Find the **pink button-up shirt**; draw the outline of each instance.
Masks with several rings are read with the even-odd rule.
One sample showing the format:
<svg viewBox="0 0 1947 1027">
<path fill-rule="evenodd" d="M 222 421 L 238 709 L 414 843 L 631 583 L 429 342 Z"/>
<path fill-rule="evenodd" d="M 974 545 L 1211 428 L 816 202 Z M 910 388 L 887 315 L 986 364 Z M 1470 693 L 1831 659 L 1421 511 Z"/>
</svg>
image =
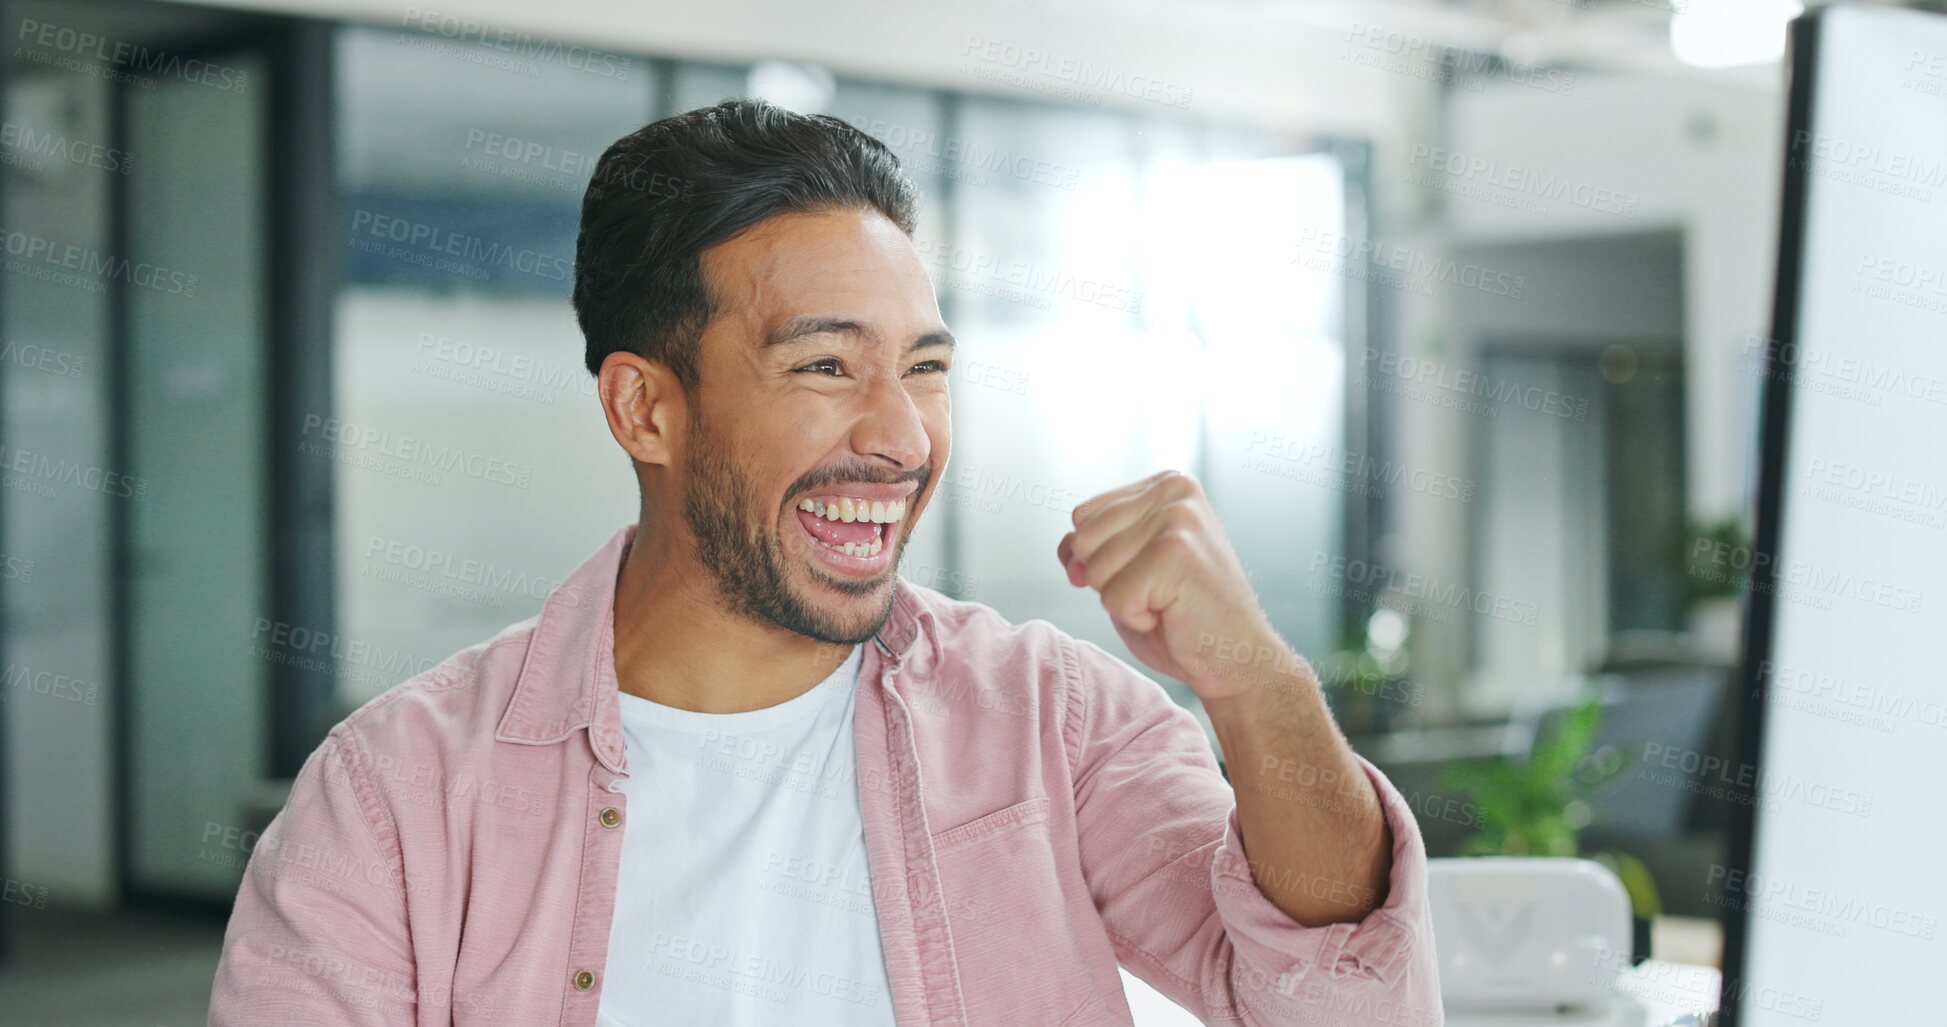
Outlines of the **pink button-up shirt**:
<svg viewBox="0 0 1947 1027">
<path fill-rule="evenodd" d="M 1106 651 L 1039 620 L 1013 625 L 991 609 L 900 580 L 889 618 L 864 651 L 856 710 L 856 775 L 874 899 L 895 1013 L 900 1024 L 1061 1025 L 1130 1024 L 1118 964 L 1209 1023 L 1422 1025 L 1442 1023 L 1421 836 L 1404 798 L 1367 762 L 1395 837 L 1388 899 L 1358 923 L 1306 928 L 1273 905 L 1252 880 L 1231 790 L 1197 721 L 1158 685 Z M 614 664 L 613 594 L 634 524 L 625 527 L 551 595 L 541 612 L 373 699 L 333 728 L 300 770 L 287 803 L 255 845 L 227 930 L 210 1006 L 211 1025 L 594 1025 L 601 994 L 624 830 L 636 830 L 617 782 L 628 775 Z M 760 754 L 725 747 L 730 772 L 777 773 Z"/>
</svg>

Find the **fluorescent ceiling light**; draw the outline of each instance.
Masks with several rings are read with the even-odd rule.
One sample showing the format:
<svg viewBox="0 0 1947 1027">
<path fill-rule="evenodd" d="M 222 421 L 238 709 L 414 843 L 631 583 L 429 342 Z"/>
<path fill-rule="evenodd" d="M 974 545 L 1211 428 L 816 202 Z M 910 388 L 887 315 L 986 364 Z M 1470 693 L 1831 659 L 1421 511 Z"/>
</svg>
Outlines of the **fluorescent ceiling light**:
<svg viewBox="0 0 1947 1027">
<path fill-rule="evenodd" d="M 1679 0 L 1669 23 L 1672 52 L 1685 63 L 1703 68 L 1721 68 L 1777 61 L 1785 50 L 1787 23 L 1805 9 L 1799 0 Z"/>
</svg>

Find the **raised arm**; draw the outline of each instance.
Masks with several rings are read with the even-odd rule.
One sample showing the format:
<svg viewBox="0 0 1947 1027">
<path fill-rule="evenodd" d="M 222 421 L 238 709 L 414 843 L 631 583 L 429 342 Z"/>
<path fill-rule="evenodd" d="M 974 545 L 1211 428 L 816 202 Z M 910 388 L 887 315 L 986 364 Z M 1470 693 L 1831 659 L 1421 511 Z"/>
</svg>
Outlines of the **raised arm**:
<svg viewBox="0 0 1947 1027">
<path fill-rule="evenodd" d="M 1165 471 L 1081 503 L 1056 553 L 1073 585 L 1096 588 L 1118 632 L 1143 663 L 1188 685 L 1203 700 L 1226 756 L 1232 781 L 1224 781 L 1197 722 L 1157 685 L 1093 644 L 1078 642 L 1075 701 L 1086 713 L 1076 749 L 1078 822 L 1090 887 L 1127 967 L 1207 1020 L 1236 1017 L 1247 1023 L 1442 1023 L 1421 837 L 1405 802 L 1377 770 L 1355 754 L 1332 722 L 1310 667 L 1273 632 L 1223 531 L 1195 479 Z"/>
</svg>

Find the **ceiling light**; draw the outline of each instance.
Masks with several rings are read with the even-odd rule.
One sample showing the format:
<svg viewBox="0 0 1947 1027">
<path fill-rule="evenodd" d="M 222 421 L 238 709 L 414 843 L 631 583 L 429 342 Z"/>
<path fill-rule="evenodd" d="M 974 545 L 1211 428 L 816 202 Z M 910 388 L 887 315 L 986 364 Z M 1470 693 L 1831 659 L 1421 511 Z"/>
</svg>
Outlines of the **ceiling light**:
<svg viewBox="0 0 1947 1027">
<path fill-rule="evenodd" d="M 1678 60 L 1702 68 L 1723 68 L 1776 61 L 1784 54 L 1787 23 L 1805 10 L 1799 0 L 1682 0 L 1670 20 L 1671 47 Z"/>
</svg>

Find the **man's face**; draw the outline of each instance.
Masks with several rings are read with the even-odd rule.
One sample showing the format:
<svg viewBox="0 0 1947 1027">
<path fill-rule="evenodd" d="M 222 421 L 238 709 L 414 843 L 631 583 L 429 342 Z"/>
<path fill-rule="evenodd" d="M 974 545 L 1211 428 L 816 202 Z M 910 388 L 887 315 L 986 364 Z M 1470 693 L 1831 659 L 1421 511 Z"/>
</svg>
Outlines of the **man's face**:
<svg viewBox="0 0 1947 1027">
<path fill-rule="evenodd" d="M 928 276 L 910 240 L 876 210 L 776 216 L 703 253 L 702 271 L 719 305 L 701 341 L 698 361 L 701 386 L 691 408 L 684 457 L 684 511 L 702 562 L 732 610 L 832 644 L 863 643 L 883 623 L 890 609 L 898 558 L 949 457 L 951 412 L 946 378 L 952 349 Z"/>
</svg>

